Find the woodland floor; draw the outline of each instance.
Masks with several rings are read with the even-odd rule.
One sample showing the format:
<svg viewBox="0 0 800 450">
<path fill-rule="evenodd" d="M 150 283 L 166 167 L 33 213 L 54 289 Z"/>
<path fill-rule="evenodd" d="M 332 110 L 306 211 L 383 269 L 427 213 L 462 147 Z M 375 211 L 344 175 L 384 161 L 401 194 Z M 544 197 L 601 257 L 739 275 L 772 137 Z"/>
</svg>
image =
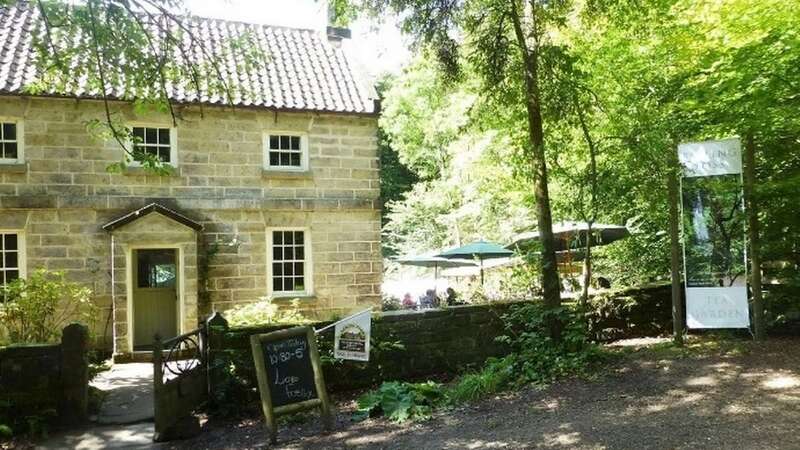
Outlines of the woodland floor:
<svg viewBox="0 0 800 450">
<path fill-rule="evenodd" d="M 567 380 L 543 389 L 530 388 L 483 400 L 469 406 L 438 412 L 430 421 L 409 425 L 397 425 L 378 418 L 355 424 L 349 420 L 353 401 L 340 403 L 337 429 L 331 434 L 322 434 L 319 422 L 314 416 L 304 423 L 281 426 L 278 446 L 269 447 L 260 418 L 217 424 L 207 424 L 205 433 L 197 438 L 168 446 L 179 449 L 277 448 L 284 449 L 497 449 L 556 448 L 596 449 L 693 448 L 800 448 L 800 349 L 800 339 L 772 339 L 762 345 L 744 341 L 697 340 L 685 350 L 677 350 L 665 344 L 653 344 L 619 350 L 626 355 L 594 380 Z"/>
</svg>

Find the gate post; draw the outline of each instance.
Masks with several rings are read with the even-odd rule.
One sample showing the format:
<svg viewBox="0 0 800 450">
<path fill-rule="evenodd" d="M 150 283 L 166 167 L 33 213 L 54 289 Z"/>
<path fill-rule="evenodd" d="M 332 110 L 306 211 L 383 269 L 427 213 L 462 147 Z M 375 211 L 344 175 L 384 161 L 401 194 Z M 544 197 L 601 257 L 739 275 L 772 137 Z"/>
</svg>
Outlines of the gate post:
<svg viewBox="0 0 800 450">
<path fill-rule="evenodd" d="M 214 312 L 206 321 L 206 332 L 208 337 L 206 349 L 208 378 L 208 396 L 209 402 L 212 407 L 216 407 L 218 400 L 214 394 L 215 388 L 224 378 L 224 369 L 223 345 L 224 334 L 228 331 L 229 325 L 227 320 L 218 312 Z"/>
<path fill-rule="evenodd" d="M 153 383 L 154 429 L 153 441 L 158 442 L 165 440 L 164 432 L 170 424 L 163 422 L 164 415 L 161 412 L 162 406 L 160 403 L 162 400 L 161 392 L 163 383 L 163 345 L 160 336 L 156 335 L 154 338 L 153 351 Z"/>
<path fill-rule="evenodd" d="M 88 328 L 78 323 L 72 323 L 63 329 L 61 348 L 61 396 L 59 404 L 59 416 L 64 422 L 75 425 L 85 423 L 88 419 L 88 362 L 87 358 L 88 342 Z"/>
</svg>

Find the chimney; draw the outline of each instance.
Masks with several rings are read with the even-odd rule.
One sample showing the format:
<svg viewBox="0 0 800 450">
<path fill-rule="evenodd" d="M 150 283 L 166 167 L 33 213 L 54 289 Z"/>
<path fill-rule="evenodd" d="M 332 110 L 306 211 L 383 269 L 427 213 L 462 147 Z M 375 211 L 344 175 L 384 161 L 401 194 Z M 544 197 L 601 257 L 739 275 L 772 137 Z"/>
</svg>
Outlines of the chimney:
<svg viewBox="0 0 800 450">
<path fill-rule="evenodd" d="M 351 31 L 349 28 L 328 26 L 327 29 L 327 36 L 329 41 L 336 46 L 340 46 L 343 39 L 351 39 Z"/>
<path fill-rule="evenodd" d="M 343 39 L 351 39 L 351 29 L 344 27 L 338 27 L 333 25 L 337 22 L 337 13 L 331 2 L 328 2 L 328 25 L 326 28 L 327 37 L 330 43 L 337 47 L 340 47 Z"/>
</svg>

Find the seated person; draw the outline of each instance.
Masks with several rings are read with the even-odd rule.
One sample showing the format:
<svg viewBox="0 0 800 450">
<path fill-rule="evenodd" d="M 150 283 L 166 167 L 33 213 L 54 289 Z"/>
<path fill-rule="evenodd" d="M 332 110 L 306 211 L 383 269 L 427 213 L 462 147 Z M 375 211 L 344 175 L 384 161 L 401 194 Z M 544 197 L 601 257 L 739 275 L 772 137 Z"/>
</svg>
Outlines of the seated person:
<svg viewBox="0 0 800 450">
<path fill-rule="evenodd" d="M 415 309 L 416 307 L 417 306 L 410 293 L 407 292 L 404 296 L 402 303 L 402 307 L 406 309 Z"/>
<path fill-rule="evenodd" d="M 446 291 L 445 305 L 450 306 L 459 305 L 464 304 L 458 300 L 458 296 L 454 289 L 452 287 L 448 287 Z"/>
<path fill-rule="evenodd" d="M 436 298 L 435 290 L 431 289 L 428 289 L 424 296 L 420 297 L 420 308 L 434 308 L 438 302 Z"/>
</svg>

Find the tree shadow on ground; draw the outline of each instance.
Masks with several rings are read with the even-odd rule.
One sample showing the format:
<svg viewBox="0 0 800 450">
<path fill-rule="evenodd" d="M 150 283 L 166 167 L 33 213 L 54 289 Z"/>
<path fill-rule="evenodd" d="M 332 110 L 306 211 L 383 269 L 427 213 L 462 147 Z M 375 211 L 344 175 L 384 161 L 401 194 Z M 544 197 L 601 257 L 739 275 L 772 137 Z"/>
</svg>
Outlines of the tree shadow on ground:
<svg viewBox="0 0 800 450">
<path fill-rule="evenodd" d="M 454 410 L 435 414 L 431 420 L 419 424 L 399 425 L 380 420 L 352 423 L 346 413 L 340 413 L 336 432 L 323 434 L 318 420 L 313 417 L 305 424 L 287 424 L 280 429 L 278 449 L 344 448 L 411 449 L 575 448 L 581 449 L 608 448 L 631 449 L 654 448 L 800 448 L 800 435 L 791 432 L 800 421 L 800 339 L 769 340 L 762 344 L 744 343 L 745 351 L 707 351 L 666 354 L 660 351 L 635 353 L 597 380 L 567 380 L 542 390 L 532 388 L 505 394 Z M 188 441 L 181 448 L 263 448 L 267 441 L 262 422 L 254 419 L 237 427 L 215 427 L 197 441 Z"/>
</svg>

